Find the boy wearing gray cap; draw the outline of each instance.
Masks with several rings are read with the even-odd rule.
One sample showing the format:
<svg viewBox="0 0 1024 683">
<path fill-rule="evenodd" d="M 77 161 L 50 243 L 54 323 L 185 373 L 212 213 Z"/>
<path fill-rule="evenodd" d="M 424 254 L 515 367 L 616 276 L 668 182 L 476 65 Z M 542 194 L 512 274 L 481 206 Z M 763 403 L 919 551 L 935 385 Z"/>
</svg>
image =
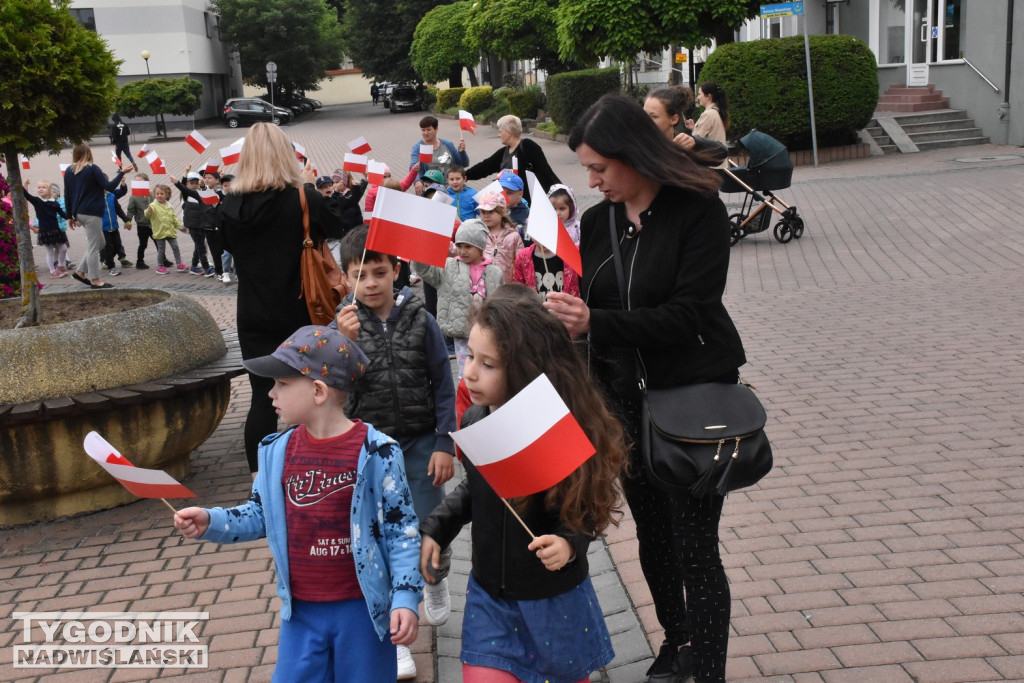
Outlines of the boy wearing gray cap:
<svg viewBox="0 0 1024 683">
<path fill-rule="evenodd" d="M 410 645 L 418 632 L 417 607 L 424 582 L 418 568 L 420 536 L 405 473 L 402 452 L 395 441 L 364 422 L 350 420 L 343 411 L 344 403 L 369 363 L 359 347 L 340 333 L 323 325 L 300 328 L 271 355 L 243 361 L 248 372 L 275 379 L 270 395 L 281 420 L 298 426 L 265 438 L 259 446 L 259 467 L 248 503 L 230 509 L 189 507 L 175 513 L 174 525 L 184 536 L 219 543 L 244 542 L 266 537 L 274 559 L 282 615 L 276 676 L 296 680 L 353 680 L 381 683 L 395 682 L 397 673 L 396 645 Z"/>
</svg>

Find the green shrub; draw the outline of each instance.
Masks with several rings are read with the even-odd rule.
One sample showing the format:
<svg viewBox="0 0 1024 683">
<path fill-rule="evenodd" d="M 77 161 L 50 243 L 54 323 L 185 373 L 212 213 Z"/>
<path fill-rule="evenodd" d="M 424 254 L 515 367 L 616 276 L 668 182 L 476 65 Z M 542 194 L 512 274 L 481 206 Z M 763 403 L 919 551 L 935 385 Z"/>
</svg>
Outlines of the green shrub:
<svg viewBox="0 0 1024 683">
<path fill-rule="evenodd" d="M 722 45 L 710 55 L 701 72 L 700 81 L 714 81 L 723 88 L 727 96 L 730 121 L 729 136 L 735 140 L 755 128 L 778 139 L 792 149 L 805 149 L 811 147 L 811 137 L 804 44 L 802 36 Z M 845 35 L 810 36 L 810 46 L 816 127 L 819 146 L 846 144 L 871 120 L 878 99 L 877 64 L 869 48 L 861 40 Z"/>
<path fill-rule="evenodd" d="M 442 111 L 458 106 L 459 100 L 462 95 L 468 88 L 462 87 L 456 87 L 447 89 L 439 90 L 437 94 L 437 110 Z"/>
<path fill-rule="evenodd" d="M 527 86 L 526 91 L 532 93 L 537 109 L 543 109 L 546 107 L 546 96 L 543 87 L 538 84 Z"/>
<path fill-rule="evenodd" d="M 546 82 L 547 92 L 547 108 L 554 121 L 564 130 L 571 130 L 583 112 L 603 95 L 612 92 L 618 92 L 620 88 L 620 78 L 618 66 L 604 69 L 593 69 L 550 75 Z"/>
<path fill-rule="evenodd" d="M 494 103 L 493 90 L 491 85 L 484 86 L 472 87 L 463 92 L 458 103 L 459 108 L 474 114 L 481 112 L 493 106 Z"/>
<path fill-rule="evenodd" d="M 427 86 L 424 91 L 424 109 L 430 110 L 435 107 L 437 100 L 438 88 L 431 86 Z"/>
<path fill-rule="evenodd" d="M 536 118 L 538 106 L 535 95 L 533 92 L 527 90 L 510 92 L 507 96 L 508 106 L 510 113 L 522 119 L 532 119 Z"/>
</svg>

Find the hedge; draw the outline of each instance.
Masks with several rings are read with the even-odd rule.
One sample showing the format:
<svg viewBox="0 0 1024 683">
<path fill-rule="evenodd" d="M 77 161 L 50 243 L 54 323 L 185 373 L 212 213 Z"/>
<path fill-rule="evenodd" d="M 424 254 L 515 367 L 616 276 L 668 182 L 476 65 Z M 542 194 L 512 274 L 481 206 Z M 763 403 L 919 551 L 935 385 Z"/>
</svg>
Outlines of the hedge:
<svg viewBox="0 0 1024 683">
<path fill-rule="evenodd" d="M 810 116 L 808 102 L 805 54 L 803 36 L 721 45 L 709 56 L 701 72 L 700 81 L 714 81 L 723 88 L 727 96 L 730 121 L 729 138 L 737 139 L 755 128 L 780 140 L 791 149 L 805 149 L 811 146 Z M 878 101 L 877 65 L 873 54 L 863 41 L 844 35 L 810 36 L 810 46 L 816 129 L 819 146 L 846 144 L 870 121 Z"/>
<path fill-rule="evenodd" d="M 547 97 L 547 108 L 555 123 L 563 130 L 570 131 L 584 111 L 606 93 L 620 91 L 620 75 L 618 67 L 601 69 L 593 69 L 550 75 L 546 81 Z"/>
<path fill-rule="evenodd" d="M 488 85 L 468 88 L 460 97 L 458 103 L 459 108 L 467 111 L 473 114 L 479 113 L 493 105 L 494 101 L 492 86 Z"/>
<path fill-rule="evenodd" d="M 534 119 L 537 115 L 538 105 L 536 97 L 532 91 L 525 90 L 510 92 L 507 96 L 508 106 L 511 114 L 523 119 Z"/>
<path fill-rule="evenodd" d="M 463 87 L 456 87 L 447 89 L 439 90 L 437 94 L 437 110 L 442 111 L 457 106 L 460 98 L 467 88 Z"/>
</svg>

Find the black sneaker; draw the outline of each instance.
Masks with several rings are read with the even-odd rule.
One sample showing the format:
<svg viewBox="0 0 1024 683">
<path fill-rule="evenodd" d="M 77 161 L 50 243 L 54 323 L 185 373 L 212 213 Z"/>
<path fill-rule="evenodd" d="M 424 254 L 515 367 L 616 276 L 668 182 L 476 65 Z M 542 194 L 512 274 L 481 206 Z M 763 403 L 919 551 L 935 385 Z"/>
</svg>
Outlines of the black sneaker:
<svg viewBox="0 0 1024 683">
<path fill-rule="evenodd" d="M 686 645 L 680 648 L 676 660 L 677 669 L 680 683 L 684 683 L 690 680 L 693 675 L 694 667 L 694 656 L 690 645 Z"/>
<path fill-rule="evenodd" d="M 670 643 L 666 642 L 661 645 L 659 653 L 654 662 L 647 672 L 647 683 L 681 683 L 685 679 L 680 679 L 678 663 L 679 653 L 678 647 Z"/>
<path fill-rule="evenodd" d="M 149 266 L 144 262 L 140 260 L 135 263 L 135 268 L 140 270 L 143 269 L 149 269 Z"/>
</svg>

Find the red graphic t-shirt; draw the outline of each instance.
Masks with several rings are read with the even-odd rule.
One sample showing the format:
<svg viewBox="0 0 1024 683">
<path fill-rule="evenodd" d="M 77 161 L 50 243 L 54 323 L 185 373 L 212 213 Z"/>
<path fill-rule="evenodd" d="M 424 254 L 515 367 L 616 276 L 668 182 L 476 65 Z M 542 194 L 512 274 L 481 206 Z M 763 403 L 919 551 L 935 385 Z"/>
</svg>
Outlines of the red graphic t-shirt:
<svg viewBox="0 0 1024 683">
<path fill-rule="evenodd" d="M 328 439 L 317 439 L 309 435 L 304 426 L 297 427 L 287 446 L 282 482 L 285 493 L 285 506 L 291 591 L 294 598 L 314 602 L 329 602 L 356 598 L 363 596 L 357 580 L 352 552 L 350 515 L 353 488 L 356 481 L 358 458 L 368 431 L 365 424 L 357 420 L 347 433 Z"/>
</svg>

